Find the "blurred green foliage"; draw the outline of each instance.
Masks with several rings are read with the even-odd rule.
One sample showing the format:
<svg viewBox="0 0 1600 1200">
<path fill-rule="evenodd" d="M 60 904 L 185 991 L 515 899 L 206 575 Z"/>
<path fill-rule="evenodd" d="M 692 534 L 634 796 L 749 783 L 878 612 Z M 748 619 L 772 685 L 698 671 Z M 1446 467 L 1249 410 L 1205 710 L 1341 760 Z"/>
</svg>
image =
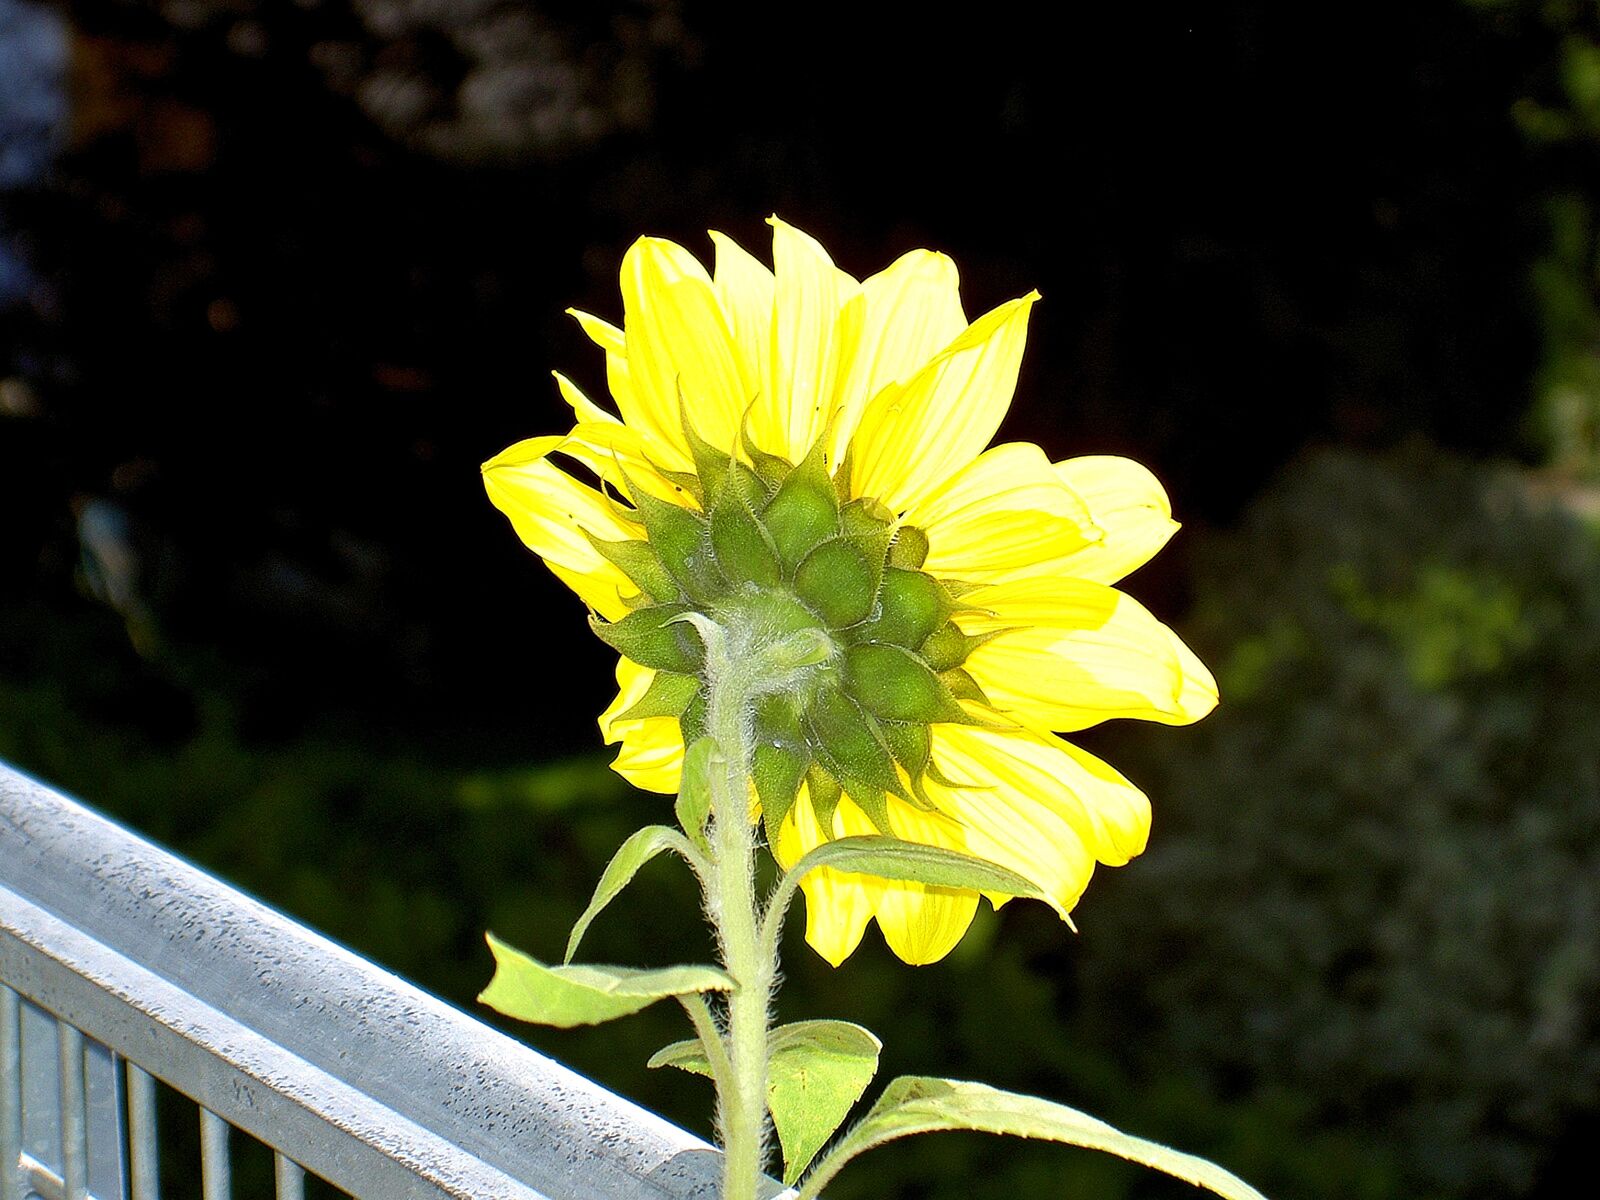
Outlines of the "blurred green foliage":
<svg viewBox="0 0 1600 1200">
<path fill-rule="evenodd" d="M 1294 1113 L 1369 1164 L 1391 1163 L 1365 1194 L 1420 1197 L 1527 1196 L 1552 1179 L 1600 1095 L 1600 655 L 1600 540 L 1553 495 L 1533 493 L 1525 477 L 1413 451 L 1379 462 L 1333 452 L 1303 458 L 1257 503 L 1239 530 L 1201 549 L 1193 643 L 1218 672 L 1224 705 L 1194 731 L 1128 734 L 1118 760 L 1140 765 L 1158 808 L 1151 851 L 1110 886 L 1092 888 L 1081 915 L 1079 1035 L 1087 1045 L 1130 1045 L 1149 1076 L 1190 1082 L 1195 1107 L 1230 1098 L 1246 1113 Z M 1282 1175 L 1281 1143 L 1268 1146 L 1256 1182 L 1283 1178 L 1283 1194 L 1343 1194 L 1314 1172 L 1297 1181 Z"/>
<path fill-rule="evenodd" d="M 1542 342 L 1539 366 L 1533 382 L 1535 404 L 1531 416 L 1534 436 L 1554 467 L 1590 479 L 1600 477 L 1600 233 L 1596 229 L 1595 178 L 1600 177 L 1600 5 L 1591 0 L 1466 0 L 1500 26 L 1528 62 L 1523 94 L 1512 103 L 1511 114 L 1523 135 L 1542 190 L 1535 198 L 1544 211 L 1548 234 L 1545 250 L 1532 261 L 1531 278 Z"/>
</svg>

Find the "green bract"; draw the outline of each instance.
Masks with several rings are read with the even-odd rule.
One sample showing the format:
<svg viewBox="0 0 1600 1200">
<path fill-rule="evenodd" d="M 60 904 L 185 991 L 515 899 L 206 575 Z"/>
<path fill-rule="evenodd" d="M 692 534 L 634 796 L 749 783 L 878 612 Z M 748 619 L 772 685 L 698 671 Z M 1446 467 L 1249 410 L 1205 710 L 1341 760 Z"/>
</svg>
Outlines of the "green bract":
<svg viewBox="0 0 1600 1200">
<path fill-rule="evenodd" d="M 595 543 L 640 589 L 632 611 L 618 622 L 591 621 L 598 635 L 627 658 L 658 673 L 645 695 L 618 719 L 676 716 L 688 746 L 706 735 L 704 639 L 709 624 L 738 634 L 744 652 L 761 654 L 785 684 L 755 706 L 753 778 L 771 837 L 807 782 L 820 819 L 827 820 L 842 790 L 857 800 L 882 832 L 889 833 L 885 797 L 890 793 L 926 809 L 922 783 L 929 766 L 929 723 L 972 721 L 959 701 L 985 699 L 961 665 L 975 643 L 951 622 L 961 588 L 922 571 L 928 538 L 872 498 L 850 496 L 826 466 L 821 440 L 798 465 L 761 453 L 752 468 L 706 445 L 690 430 L 698 474 L 682 478 L 702 505 L 698 513 L 633 489 L 631 498 L 646 540 Z"/>
</svg>

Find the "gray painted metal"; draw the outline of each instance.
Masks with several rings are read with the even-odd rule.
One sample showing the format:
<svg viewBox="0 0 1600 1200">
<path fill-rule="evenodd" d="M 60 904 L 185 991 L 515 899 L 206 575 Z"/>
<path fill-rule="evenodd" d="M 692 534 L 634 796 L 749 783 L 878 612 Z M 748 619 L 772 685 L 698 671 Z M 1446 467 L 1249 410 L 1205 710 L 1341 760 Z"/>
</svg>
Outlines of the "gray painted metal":
<svg viewBox="0 0 1600 1200">
<path fill-rule="evenodd" d="M 32 779 L 0 764 L 0 983 L 354 1196 L 404 1200 L 714 1200 L 721 1157 L 702 1141 L 407 983 Z M 134 1186 L 142 1187 L 149 1123 L 149 1097 L 133 1083 Z M 0 1080 L 0 1148 L 6 1148 L 13 1118 L 7 1080 Z M 0 987 L 0 1066 L 13 1052 L 5 1034 L 6 991 Z M 58 1181 L 44 1160 L 29 1166 Z"/>
<path fill-rule="evenodd" d="M 128 1141 L 131 1175 L 130 1200 L 159 1200 L 159 1162 L 156 1117 L 156 1088 L 154 1078 L 131 1061 L 126 1066 L 128 1105 Z"/>
</svg>

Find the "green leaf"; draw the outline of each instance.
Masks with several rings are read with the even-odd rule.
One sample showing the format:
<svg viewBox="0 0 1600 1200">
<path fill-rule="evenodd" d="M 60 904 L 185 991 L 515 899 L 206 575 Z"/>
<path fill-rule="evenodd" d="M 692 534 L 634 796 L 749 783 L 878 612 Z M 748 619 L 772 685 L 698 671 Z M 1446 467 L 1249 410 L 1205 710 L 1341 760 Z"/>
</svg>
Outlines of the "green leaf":
<svg viewBox="0 0 1600 1200">
<path fill-rule="evenodd" d="M 850 692 L 866 711 L 877 717 L 892 721 L 927 723 L 966 721 L 966 713 L 937 675 L 914 653 L 898 645 L 866 643 L 849 648 L 844 657 L 845 678 Z"/>
<path fill-rule="evenodd" d="M 722 971 L 711 966 L 685 965 L 648 969 L 613 966 L 579 965 L 547 966 L 487 933 L 486 938 L 496 961 L 496 973 L 478 1000 L 504 1014 L 523 1021 L 566 1028 L 600 1023 L 631 1014 L 661 999 L 684 994 L 733 990 L 733 981 Z"/>
<path fill-rule="evenodd" d="M 859 1099 L 877 1071 L 880 1042 L 870 1031 L 849 1022 L 828 1020 L 794 1022 L 774 1028 L 769 1035 L 767 1105 L 784 1154 L 784 1182 L 792 1185 Z M 688 1040 L 668 1044 L 651 1057 L 647 1065 L 652 1068 L 667 1066 L 709 1077 L 714 1076 L 700 1041 Z"/>
<path fill-rule="evenodd" d="M 1160 1171 L 1233 1200 L 1265 1200 L 1261 1193 L 1229 1172 L 1208 1161 L 1125 1133 L 1102 1121 L 1064 1105 L 969 1082 L 923 1077 L 902 1077 L 891 1082 L 868 1114 L 839 1142 L 799 1191 L 799 1200 L 812 1200 L 851 1158 L 894 1139 L 929 1132 L 966 1130 L 1052 1141 L 1103 1151 Z"/>
<path fill-rule="evenodd" d="M 668 1066 L 710 1078 L 714 1075 L 702 1045 L 698 1039 L 690 1039 L 669 1044 L 658 1051 L 648 1060 L 646 1067 L 653 1069 Z"/>
<path fill-rule="evenodd" d="M 613 719 L 618 722 L 668 716 L 679 717 L 698 693 L 701 685 L 697 677 L 658 671 L 640 699 Z"/>
<path fill-rule="evenodd" d="M 683 604 L 665 604 L 637 610 L 614 622 L 606 622 L 591 616 L 591 627 L 597 636 L 620 653 L 642 666 L 680 674 L 697 674 L 703 658 L 703 646 L 690 624 L 676 619 L 690 610 Z"/>
<path fill-rule="evenodd" d="M 1034 899 L 1047 903 L 1065 918 L 1067 912 L 1060 902 L 1026 878 L 1008 868 L 965 853 L 888 836 L 867 835 L 846 837 L 823 843 L 804 855 L 786 874 L 781 886 L 784 899 L 805 873 L 824 866 L 841 871 L 873 875 L 880 878 Z"/>
<path fill-rule="evenodd" d="M 712 772 L 726 769 L 726 763 L 714 739 L 708 736 L 699 736 L 687 749 L 681 774 L 679 793 L 675 803 L 675 812 L 682 827 L 693 843 L 703 851 L 710 853 L 705 831 L 712 805 Z"/>
<path fill-rule="evenodd" d="M 784 1154 L 784 1184 L 793 1184 L 859 1099 L 877 1071 L 880 1042 L 868 1029 L 845 1021 L 816 1020 L 783 1025 L 771 1031 L 767 1103 Z"/>
<path fill-rule="evenodd" d="M 646 862 L 666 851 L 678 853 L 693 864 L 694 856 L 682 833 L 666 826 L 652 825 L 639 830 L 625 840 L 603 872 L 589 903 L 570 933 L 563 962 L 570 963 L 583 936 L 594 919 L 623 889 Z"/>
</svg>

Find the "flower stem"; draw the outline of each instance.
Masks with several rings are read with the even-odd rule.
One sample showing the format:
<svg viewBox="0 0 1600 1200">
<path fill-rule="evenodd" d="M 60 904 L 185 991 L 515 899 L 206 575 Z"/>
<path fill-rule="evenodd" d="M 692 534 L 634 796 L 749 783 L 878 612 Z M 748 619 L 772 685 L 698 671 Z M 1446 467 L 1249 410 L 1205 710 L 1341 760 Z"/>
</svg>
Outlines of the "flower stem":
<svg viewBox="0 0 1600 1200">
<path fill-rule="evenodd" d="M 774 957 L 759 934 L 763 916 L 755 888 L 755 831 L 749 810 L 749 785 L 751 766 L 750 699 L 752 679 L 733 655 L 720 654 L 709 676 L 708 727 L 726 765 L 712 777 L 713 918 L 716 924 L 724 966 L 737 985 L 728 1000 L 727 1025 L 729 1079 L 718 1095 L 719 1122 L 725 1158 L 723 1200 L 755 1200 L 766 1154 L 766 1100 L 770 999 L 776 972 Z"/>
</svg>

